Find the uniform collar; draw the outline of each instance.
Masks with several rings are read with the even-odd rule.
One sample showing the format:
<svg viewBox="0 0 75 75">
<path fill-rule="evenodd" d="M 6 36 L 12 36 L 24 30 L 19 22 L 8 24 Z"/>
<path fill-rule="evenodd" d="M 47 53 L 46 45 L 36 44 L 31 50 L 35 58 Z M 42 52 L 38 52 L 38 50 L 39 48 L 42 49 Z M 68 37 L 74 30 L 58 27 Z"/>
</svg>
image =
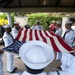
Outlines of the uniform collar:
<svg viewBox="0 0 75 75">
<path fill-rule="evenodd" d="M 25 71 L 21 74 L 24 75 L 36 75 L 34 74 L 30 74 L 29 72 Z M 46 72 L 41 72 L 43 73 L 36 74 L 39 75 L 47 75 Z"/>
<path fill-rule="evenodd" d="M 27 72 L 31 74 L 39 74 L 43 72 L 45 68 L 36 70 L 34 69 L 30 69 L 30 68 L 26 66 Z"/>
</svg>

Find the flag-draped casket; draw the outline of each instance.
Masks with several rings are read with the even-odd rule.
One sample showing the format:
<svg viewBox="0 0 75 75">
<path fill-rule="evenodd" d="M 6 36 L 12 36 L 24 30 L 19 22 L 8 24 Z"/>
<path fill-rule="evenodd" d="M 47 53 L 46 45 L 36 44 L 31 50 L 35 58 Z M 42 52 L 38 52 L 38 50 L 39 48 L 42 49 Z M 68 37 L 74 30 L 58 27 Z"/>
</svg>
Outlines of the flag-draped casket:
<svg viewBox="0 0 75 75">
<path fill-rule="evenodd" d="M 16 53 L 20 52 L 19 51 L 19 49 L 23 43 L 24 43 L 31 40 L 37 40 L 42 41 L 48 44 L 48 45 L 53 47 L 53 49 L 59 52 L 64 52 L 68 53 L 72 51 L 72 48 L 64 42 L 64 40 L 60 37 L 53 33 L 49 31 L 41 30 L 35 30 L 31 29 L 21 28 L 20 31 L 19 31 L 14 43 L 8 47 L 2 49 L 4 50 Z"/>
</svg>

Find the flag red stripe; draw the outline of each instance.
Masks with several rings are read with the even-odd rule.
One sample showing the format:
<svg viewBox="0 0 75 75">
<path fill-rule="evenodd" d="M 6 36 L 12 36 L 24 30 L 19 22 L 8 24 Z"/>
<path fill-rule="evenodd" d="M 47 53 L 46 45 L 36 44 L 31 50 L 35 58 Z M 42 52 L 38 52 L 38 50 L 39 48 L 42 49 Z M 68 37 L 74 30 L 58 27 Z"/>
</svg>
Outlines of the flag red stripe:
<svg viewBox="0 0 75 75">
<path fill-rule="evenodd" d="M 21 28 L 18 33 L 17 37 L 14 39 L 19 40 L 19 39 L 21 35 L 21 31 L 22 33 L 23 28 Z"/>
<path fill-rule="evenodd" d="M 34 33 L 36 40 L 39 40 L 39 38 L 37 34 L 37 30 L 35 30 L 35 35 Z"/>
<path fill-rule="evenodd" d="M 24 42 L 26 42 L 27 33 L 28 29 L 25 29 L 24 34 L 24 36 L 22 40 Z"/>
<path fill-rule="evenodd" d="M 72 51 L 72 48 L 68 45 L 66 44 L 62 38 L 58 36 L 53 33 L 51 33 L 52 36 L 56 36 L 59 42 L 66 50 L 71 51 Z"/>
<path fill-rule="evenodd" d="M 43 41 L 47 43 L 47 41 L 45 37 L 43 36 L 42 31 L 43 30 L 39 30 L 40 36 L 42 37 Z"/>
<path fill-rule="evenodd" d="M 32 29 L 30 29 L 30 34 L 29 32 L 30 37 L 29 35 L 29 40 L 30 40 L 34 39 L 32 37 Z"/>
<path fill-rule="evenodd" d="M 55 50 L 58 52 L 60 52 L 60 51 L 56 45 L 54 39 L 47 34 L 45 30 L 44 32 L 47 37 L 49 37 L 50 40 L 53 48 Z"/>
</svg>

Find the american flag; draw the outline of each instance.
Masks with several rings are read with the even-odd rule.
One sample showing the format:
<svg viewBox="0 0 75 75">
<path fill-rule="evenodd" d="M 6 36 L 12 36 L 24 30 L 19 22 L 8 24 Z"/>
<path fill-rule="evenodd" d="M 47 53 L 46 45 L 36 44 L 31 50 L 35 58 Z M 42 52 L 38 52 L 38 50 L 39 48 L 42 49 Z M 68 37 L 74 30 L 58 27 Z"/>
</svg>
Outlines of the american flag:
<svg viewBox="0 0 75 75">
<path fill-rule="evenodd" d="M 19 50 L 19 49 L 23 43 L 31 40 L 37 40 L 42 41 L 53 47 L 53 49 L 57 51 L 58 52 L 64 52 L 68 53 L 72 51 L 72 48 L 64 42 L 64 40 L 60 37 L 53 33 L 49 31 L 43 30 L 35 30 L 23 28 L 21 28 L 20 31 L 19 31 L 17 36 L 15 40 L 16 40 L 14 43 L 6 48 L 6 47 L 2 49 L 5 50 L 12 51 L 13 52 L 18 54 Z M 21 44 L 20 45 L 20 43 L 21 43 Z M 13 46 L 13 49 L 12 48 Z M 7 50 L 7 48 L 8 48 L 8 49 Z M 12 50 L 11 50 L 11 49 L 12 49 Z"/>
<path fill-rule="evenodd" d="M 19 49 L 23 44 L 24 43 L 26 42 L 18 41 L 14 41 L 11 45 L 4 48 L 2 48 L 2 50 L 14 53 L 19 54 Z"/>
</svg>

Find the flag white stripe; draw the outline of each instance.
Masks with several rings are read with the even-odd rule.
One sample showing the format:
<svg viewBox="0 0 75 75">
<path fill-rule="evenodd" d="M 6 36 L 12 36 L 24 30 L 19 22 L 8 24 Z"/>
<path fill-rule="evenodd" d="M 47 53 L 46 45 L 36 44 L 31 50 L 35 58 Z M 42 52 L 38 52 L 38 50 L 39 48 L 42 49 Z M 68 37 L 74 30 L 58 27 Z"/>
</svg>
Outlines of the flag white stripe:
<svg viewBox="0 0 75 75">
<path fill-rule="evenodd" d="M 22 32 L 21 30 L 21 35 L 19 39 L 19 41 L 22 41 L 23 38 L 25 33 L 23 32 L 27 29 L 23 28 Z"/>
<path fill-rule="evenodd" d="M 38 29 L 37 31 L 37 35 L 40 41 L 43 41 L 42 36 L 41 38 L 40 33 Z"/>
<path fill-rule="evenodd" d="M 52 47 L 52 45 L 49 37 L 47 37 L 43 31 L 41 31 L 43 36 L 45 37 L 48 45 Z"/>
<path fill-rule="evenodd" d="M 30 35 L 30 29 L 28 29 L 27 32 L 26 41 L 29 41 Z"/>
<path fill-rule="evenodd" d="M 35 30 L 32 30 L 32 39 L 35 40 L 36 39 L 35 36 Z"/>
<path fill-rule="evenodd" d="M 57 38 L 58 37 L 53 36 L 48 32 L 46 33 L 51 37 L 53 37 L 54 40 L 56 45 L 61 52 L 70 52 L 64 48 L 60 43 Z"/>
</svg>

